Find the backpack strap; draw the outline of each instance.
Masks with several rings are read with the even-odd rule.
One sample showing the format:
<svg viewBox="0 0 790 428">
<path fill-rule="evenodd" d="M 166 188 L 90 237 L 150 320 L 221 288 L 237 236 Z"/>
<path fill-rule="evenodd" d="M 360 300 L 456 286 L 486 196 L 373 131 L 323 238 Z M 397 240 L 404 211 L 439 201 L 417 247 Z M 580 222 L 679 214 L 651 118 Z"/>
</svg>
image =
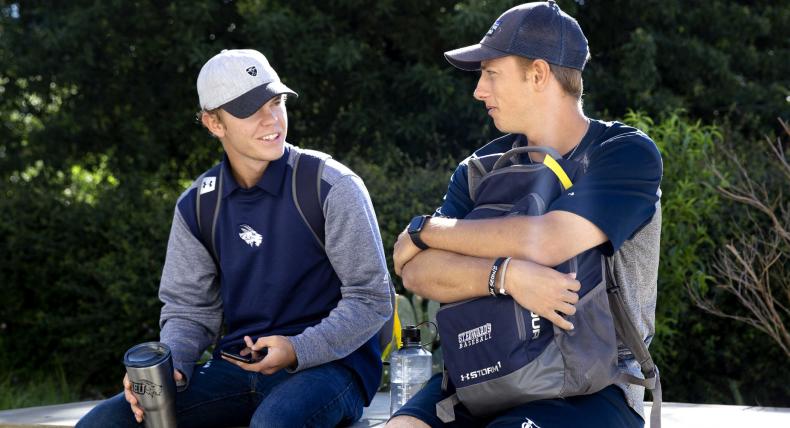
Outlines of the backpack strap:
<svg viewBox="0 0 790 428">
<path fill-rule="evenodd" d="M 326 161 L 332 157 L 323 153 L 311 150 L 300 150 L 296 152 L 292 180 L 292 194 L 297 210 L 319 244 L 325 251 L 325 218 L 323 210 L 323 205 L 329 190 L 322 189 L 322 178 Z M 400 341 L 400 334 L 401 326 L 397 311 L 397 301 L 394 287 L 390 283 L 390 294 L 393 311 L 393 316 L 383 325 L 378 334 L 379 338 L 379 346 L 382 353 L 382 359 L 387 359 L 393 348 L 393 342 L 397 348 Z"/>
<path fill-rule="evenodd" d="M 477 156 L 473 156 L 469 159 L 467 171 L 468 191 L 470 199 L 474 202 L 476 201 L 476 195 L 478 186 L 483 176 L 489 172 L 485 166 Z"/>
<path fill-rule="evenodd" d="M 381 357 L 382 361 L 387 361 L 393 351 L 399 348 L 402 340 L 401 333 L 402 326 L 398 314 L 398 300 L 395 292 L 394 287 L 390 286 L 391 303 L 393 310 L 393 315 L 387 320 L 378 333 L 379 337 L 379 344 L 381 351 Z"/>
<path fill-rule="evenodd" d="M 607 283 L 607 290 L 610 306 L 614 321 L 616 334 L 631 351 L 640 365 L 644 379 L 639 379 L 633 376 L 621 373 L 620 380 L 627 383 L 641 385 L 650 390 L 653 397 L 653 403 L 651 411 L 650 428 L 660 428 L 661 422 L 661 413 L 662 393 L 658 368 L 655 364 L 639 332 L 629 315 L 615 274 L 612 259 L 607 257 L 605 261 L 605 271 Z"/>
<path fill-rule="evenodd" d="M 461 402 L 456 392 L 439 401 L 435 406 L 435 411 L 437 416 L 443 423 L 448 424 L 455 421 L 455 416 L 454 407 Z M 449 374 L 446 367 L 443 367 L 442 373 L 441 392 L 447 392 L 449 383 Z"/>
<path fill-rule="evenodd" d="M 297 209 L 305 223 L 309 228 L 322 249 L 325 249 L 325 219 L 323 209 L 324 195 L 322 195 L 321 186 L 323 171 L 326 161 L 330 156 L 315 151 L 301 150 L 296 153 L 292 179 L 292 191 L 293 199 Z"/>
<path fill-rule="evenodd" d="M 293 170 L 292 189 L 295 204 L 304 221 L 323 249 L 325 237 L 323 206 L 324 196 L 321 191 L 321 177 L 326 160 L 330 157 L 313 151 L 297 151 L 295 166 Z M 200 237 L 217 265 L 219 261 L 214 238 L 218 214 L 221 203 L 221 196 L 223 185 L 223 164 L 218 164 L 205 173 L 202 177 L 196 200 L 196 212 Z"/>
<path fill-rule="evenodd" d="M 221 196 L 223 187 L 223 172 L 222 164 L 218 164 L 213 167 L 203 175 L 199 186 L 197 190 L 196 203 L 196 215 L 198 228 L 202 242 L 212 257 L 219 270 L 219 261 L 215 243 L 215 235 L 216 223 L 222 198 Z"/>
<path fill-rule="evenodd" d="M 454 407 L 460 403 L 457 393 L 453 393 L 453 394 L 442 400 L 437 403 L 435 407 L 437 417 L 443 422 L 447 424 L 455 421 L 455 416 Z"/>
<path fill-rule="evenodd" d="M 221 163 L 213 167 L 201 176 L 196 198 L 196 218 L 201 241 L 213 259 L 218 275 L 220 268 L 218 254 L 216 250 L 215 238 L 216 224 L 222 198 L 224 170 Z M 213 345 L 215 349 L 219 347 L 219 340 L 222 335 L 221 330 L 224 323 L 224 312 L 221 312 L 221 316 L 220 329 L 214 338 Z"/>
</svg>

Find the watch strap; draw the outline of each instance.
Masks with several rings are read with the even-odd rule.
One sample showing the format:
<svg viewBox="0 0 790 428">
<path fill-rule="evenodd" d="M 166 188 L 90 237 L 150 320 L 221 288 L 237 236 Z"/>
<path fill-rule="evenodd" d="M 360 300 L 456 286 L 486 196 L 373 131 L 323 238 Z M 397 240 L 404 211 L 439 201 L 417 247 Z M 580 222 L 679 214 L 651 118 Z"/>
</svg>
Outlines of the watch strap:
<svg viewBox="0 0 790 428">
<path fill-rule="evenodd" d="M 412 241 L 416 246 L 422 250 L 426 250 L 429 249 L 428 245 L 420 238 L 420 234 L 426 223 L 430 215 L 417 216 L 410 222 L 410 226 L 408 232 L 410 237 Z M 421 220 L 418 227 L 414 228 L 410 227 L 413 223 L 419 216 Z"/>
</svg>

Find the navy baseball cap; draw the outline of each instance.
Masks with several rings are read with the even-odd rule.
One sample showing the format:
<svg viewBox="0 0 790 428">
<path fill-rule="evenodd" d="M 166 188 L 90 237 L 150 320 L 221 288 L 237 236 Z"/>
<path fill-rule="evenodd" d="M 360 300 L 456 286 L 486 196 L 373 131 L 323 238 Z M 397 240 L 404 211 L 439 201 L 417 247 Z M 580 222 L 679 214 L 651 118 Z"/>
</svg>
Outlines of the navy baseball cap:
<svg viewBox="0 0 790 428">
<path fill-rule="evenodd" d="M 477 44 L 445 52 L 445 58 L 454 66 L 462 70 L 471 71 L 479 70 L 483 61 L 511 55 L 516 55 L 533 59 L 542 59 L 554 65 L 582 70 L 589 56 L 588 42 L 576 20 L 562 11 L 554 0 L 543 2 L 526 3 L 509 9 L 496 20 L 481 41 Z"/>
</svg>

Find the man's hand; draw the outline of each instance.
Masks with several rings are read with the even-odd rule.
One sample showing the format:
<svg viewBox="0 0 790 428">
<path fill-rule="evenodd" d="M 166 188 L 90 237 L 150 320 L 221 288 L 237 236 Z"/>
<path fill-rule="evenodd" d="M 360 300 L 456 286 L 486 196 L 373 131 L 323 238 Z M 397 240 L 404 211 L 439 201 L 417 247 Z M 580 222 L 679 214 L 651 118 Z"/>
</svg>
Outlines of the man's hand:
<svg viewBox="0 0 790 428">
<path fill-rule="evenodd" d="M 142 423 L 144 418 L 144 409 L 140 406 L 136 396 L 134 394 L 131 389 L 131 381 L 128 379 L 128 374 L 123 377 L 124 395 L 126 400 L 130 405 L 133 412 L 138 423 Z M 174 369 L 174 378 L 177 384 L 184 380 L 182 373 Z"/>
<path fill-rule="evenodd" d="M 395 273 L 399 276 L 401 276 L 403 267 L 407 263 L 421 251 L 412 241 L 408 233 L 408 227 L 402 231 L 394 245 L 393 258 Z"/>
<path fill-rule="evenodd" d="M 230 359 L 224 356 L 222 358 L 237 365 L 243 369 L 248 371 L 259 372 L 269 375 L 274 373 L 284 368 L 295 368 L 298 360 L 293 346 L 289 340 L 283 336 L 275 336 L 261 337 L 254 343 L 249 336 L 245 336 L 244 339 L 247 347 L 253 351 L 259 351 L 267 347 L 267 356 L 259 362 L 249 364 Z"/>
<path fill-rule="evenodd" d="M 574 329 L 573 324 L 563 318 L 561 314 L 572 315 L 577 311 L 575 305 L 579 299 L 580 282 L 575 279 L 576 273 L 565 274 L 556 271 L 556 270 L 527 261 L 512 259 L 506 272 L 506 291 L 523 307 L 547 319 L 560 328 L 567 330 Z"/>
</svg>

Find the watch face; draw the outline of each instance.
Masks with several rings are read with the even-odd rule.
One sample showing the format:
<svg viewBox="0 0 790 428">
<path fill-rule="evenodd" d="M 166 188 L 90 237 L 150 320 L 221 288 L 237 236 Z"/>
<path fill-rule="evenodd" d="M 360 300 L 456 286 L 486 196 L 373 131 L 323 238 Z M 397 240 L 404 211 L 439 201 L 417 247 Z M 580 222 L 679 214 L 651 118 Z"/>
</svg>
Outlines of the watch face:
<svg viewBox="0 0 790 428">
<path fill-rule="evenodd" d="M 422 228 L 425 221 L 425 217 L 423 216 L 417 216 L 412 219 L 409 225 L 408 229 L 409 233 L 419 232 Z"/>
</svg>

